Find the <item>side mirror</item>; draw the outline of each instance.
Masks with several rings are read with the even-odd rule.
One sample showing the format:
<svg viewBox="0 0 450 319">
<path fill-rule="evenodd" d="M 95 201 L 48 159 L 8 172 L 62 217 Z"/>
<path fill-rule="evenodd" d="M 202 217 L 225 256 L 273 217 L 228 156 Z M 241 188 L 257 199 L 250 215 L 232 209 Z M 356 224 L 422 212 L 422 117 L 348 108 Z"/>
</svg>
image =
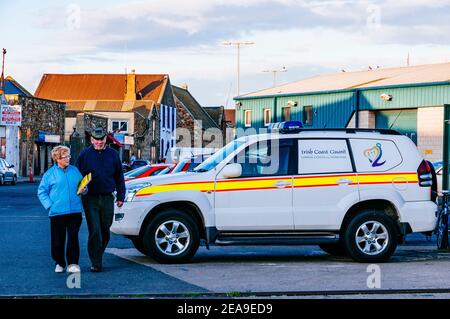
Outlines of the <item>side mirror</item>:
<svg viewBox="0 0 450 319">
<path fill-rule="evenodd" d="M 242 174 L 242 168 L 241 164 L 234 163 L 232 164 L 227 164 L 223 169 L 221 172 L 222 177 L 227 179 L 230 178 L 236 178 L 241 176 Z"/>
<path fill-rule="evenodd" d="M 14 168 L 16 166 L 13 165 L 11 165 L 7 168 Z"/>
</svg>

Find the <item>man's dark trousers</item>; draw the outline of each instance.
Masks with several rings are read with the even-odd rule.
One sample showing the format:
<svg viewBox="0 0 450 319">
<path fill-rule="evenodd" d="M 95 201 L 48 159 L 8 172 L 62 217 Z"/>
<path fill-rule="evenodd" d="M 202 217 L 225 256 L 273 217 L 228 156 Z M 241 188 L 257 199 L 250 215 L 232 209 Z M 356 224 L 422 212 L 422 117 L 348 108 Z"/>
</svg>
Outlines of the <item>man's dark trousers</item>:
<svg viewBox="0 0 450 319">
<path fill-rule="evenodd" d="M 113 222 L 114 210 L 114 196 L 111 194 L 100 195 L 94 194 L 89 195 L 89 193 L 82 198 L 89 233 L 88 244 L 88 253 L 93 267 L 102 268 L 102 257 L 110 239 L 110 228 Z"/>
</svg>

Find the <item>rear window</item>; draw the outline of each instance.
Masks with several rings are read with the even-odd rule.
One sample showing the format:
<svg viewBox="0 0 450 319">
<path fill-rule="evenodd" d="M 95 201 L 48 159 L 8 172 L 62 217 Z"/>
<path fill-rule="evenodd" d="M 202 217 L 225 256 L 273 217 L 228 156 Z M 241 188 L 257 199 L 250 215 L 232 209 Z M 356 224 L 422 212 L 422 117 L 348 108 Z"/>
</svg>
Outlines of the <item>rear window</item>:
<svg viewBox="0 0 450 319">
<path fill-rule="evenodd" d="M 350 141 L 357 171 L 360 172 L 371 172 L 376 171 L 378 172 L 387 171 L 401 164 L 402 158 L 400 153 L 394 142 L 387 140 L 365 139 L 351 139 Z"/>
<path fill-rule="evenodd" d="M 327 140 L 323 139 L 313 139 L 309 140 L 298 140 L 298 174 L 313 174 L 336 173 L 344 173 L 353 172 L 353 169 L 349 152 L 346 140 L 340 139 L 331 139 Z"/>
</svg>

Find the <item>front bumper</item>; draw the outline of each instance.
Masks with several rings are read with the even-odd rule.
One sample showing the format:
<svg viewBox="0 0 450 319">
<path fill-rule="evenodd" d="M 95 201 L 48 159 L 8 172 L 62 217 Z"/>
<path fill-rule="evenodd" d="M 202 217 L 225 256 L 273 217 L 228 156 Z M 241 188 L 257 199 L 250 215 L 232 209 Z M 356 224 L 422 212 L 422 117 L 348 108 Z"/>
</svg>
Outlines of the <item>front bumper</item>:
<svg viewBox="0 0 450 319">
<path fill-rule="evenodd" d="M 119 208 L 115 205 L 114 218 L 113 223 L 110 229 L 114 234 L 121 235 L 126 235 L 135 236 L 139 235 L 142 224 L 144 220 L 147 215 L 159 202 L 155 201 L 133 201 L 129 202 L 124 202 L 123 206 Z"/>
</svg>

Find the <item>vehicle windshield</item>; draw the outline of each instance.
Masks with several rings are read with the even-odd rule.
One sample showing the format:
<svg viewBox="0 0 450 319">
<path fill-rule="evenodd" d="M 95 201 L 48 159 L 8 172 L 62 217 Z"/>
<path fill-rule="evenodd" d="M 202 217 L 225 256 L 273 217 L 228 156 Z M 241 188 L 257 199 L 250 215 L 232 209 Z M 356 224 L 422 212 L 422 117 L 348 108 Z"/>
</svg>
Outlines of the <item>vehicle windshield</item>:
<svg viewBox="0 0 450 319">
<path fill-rule="evenodd" d="M 134 178 L 142 174 L 147 171 L 150 167 L 149 165 L 145 165 L 147 166 L 143 166 L 130 171 L 124 174 L 124 177 Z"/>
<path fill-rule="evenodd" d="M 237 140 L 235 140 L 231 142 L 211 156 L 202 163 L 192 170 L 195 172 L 204 172 L 209 171 L 213 169 L 221 162 L 227 157 L 231 154 L 242 145 L 245 143 L 245 140 L 241 139 Z"/>
</svg>

